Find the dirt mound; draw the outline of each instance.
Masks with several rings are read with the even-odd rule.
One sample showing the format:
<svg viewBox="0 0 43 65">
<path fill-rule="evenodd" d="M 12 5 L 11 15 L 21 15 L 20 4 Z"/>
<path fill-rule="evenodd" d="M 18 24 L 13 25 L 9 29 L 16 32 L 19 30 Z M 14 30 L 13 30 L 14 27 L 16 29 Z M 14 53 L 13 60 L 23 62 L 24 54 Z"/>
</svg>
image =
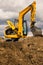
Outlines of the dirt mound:
<svg viewBox="0 0 43 65">
<path fill-rule="evenodd" d="M 43 37 L 31 37 L 27 38 L 21 41 L 20 39 L 18 42 L 3 42 L 5 43 L 1 42 L 0 43 L 0 65 L 43 65 Z"/>
</svg>

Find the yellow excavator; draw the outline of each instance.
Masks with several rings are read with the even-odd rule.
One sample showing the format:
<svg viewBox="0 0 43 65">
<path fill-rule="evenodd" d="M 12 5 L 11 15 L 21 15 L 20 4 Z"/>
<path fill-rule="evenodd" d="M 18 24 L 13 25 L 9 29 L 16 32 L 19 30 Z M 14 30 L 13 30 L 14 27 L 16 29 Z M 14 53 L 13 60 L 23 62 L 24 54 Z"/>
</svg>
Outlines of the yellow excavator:
<svg viewBox="0 0 43 65">
<path fill-rule="evenodd" d="M 20 38 L 25 38 L 27 35 L 27 23 L 25 19 L 24 21 L 24 18 L 25 14 L 29 12 L 30 10 L 31 14 L 31 17 L 30 15 L 31 21 L 30 28 L 33 33 L 33 29 L 37 30 L 35 28 L 37 27 L 34 28 L 35 21 L 36 11 L 36 1 L 33 2 L 33 3 L 20 12 L 19 15 L 18 19 L 15 19 L 14 24 L 12 21 L 8 20 L 7 21 L 8 25 L 5 29 L 5 30 L 4 34 L 5 38 L 10 38 L 16 40 L 18 40 Z"/>
</svg>

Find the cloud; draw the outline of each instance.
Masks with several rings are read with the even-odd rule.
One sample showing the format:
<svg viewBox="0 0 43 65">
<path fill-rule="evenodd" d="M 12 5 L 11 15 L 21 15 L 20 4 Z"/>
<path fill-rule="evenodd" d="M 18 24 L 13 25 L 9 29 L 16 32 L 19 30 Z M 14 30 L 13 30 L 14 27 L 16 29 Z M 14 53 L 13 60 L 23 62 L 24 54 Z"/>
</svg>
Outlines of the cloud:
<svg viewBox="0 0 43 65">
<path fill-rule="evenodd" d="M 6 10 L 7 9 L 8 10 L 13 9 L 11 10 L 15 10 L 15 9 L 16 8 L 16 10 L 19 10 L 19 8 L 21 8 L 23 8 L 33 2 L 32 0 L 26 0 L 28 1 L 24 0 L 0 0 L 0 8 L 2 8 Z M 18 7 L 17 9 L 16 7 Z"/>
<path fill-rule="evenodd" d="M 13 18 L 19 17 L 18 16 L 20 11 L 22 10 L 31 4 L 34 0 L 0 0 L 0 19 L 5 19 L 14 17 Z M 37 10 L 36 17 L 37 17 L 36 20 L 38 18 L 43 21 L 43 0 L 36 0 L 37 4 Z M 27 13 L 25 18 L 26 20 L 30 20 L 30 15 L 31 14 Z"/>
<path fill-rule="evenodd" d="M 28 1 L 24 0 L 0 0 L 0 11 L 1 9 L 0 14 L 4 14 L 2 15 L 4 16 L 0 15 L 0 19 L 4 18 L 7 19 L 5 18 L 10 18 L 16 16 L 14 17 L 18 16 L 19 12 L 29 5 L 29 4 L 33 2 L 32 0 L 26 0 Z M 9 14 L 8 15 L 8 13 L 9 13 Z"/>
<path fill-rule="evenodd" d="M 5 12 L 1 9 L 0 10 L 0 19 L 7 19 L 13 17 L 11 18 L 16 17 L 18 16 L 18 13 L 16 12 L 7 12 L 9 11 Z"/>
<path fill-rule="evenodd" d="M 37 14 L 36 14 L 38 18 L 41 18 L 39 19 L 43 20 L 43 0 L 36 0 L 37 2 Z"/>
<path fill-rule="evenodd" d="M 19 0 L 17 1 L 17 0 L 0 0 L 0 8 L 2 8 L 3 10 L 6 10 L 6 11 L 15 11 L 15 10 L 17 11 L 21 9 L 24 3 L 25 4 L 25 0 Z M 18 7 L 18 8 L 15 8 Z M 20 9 L 19 9 L 20 8 Z"/>
</svg>

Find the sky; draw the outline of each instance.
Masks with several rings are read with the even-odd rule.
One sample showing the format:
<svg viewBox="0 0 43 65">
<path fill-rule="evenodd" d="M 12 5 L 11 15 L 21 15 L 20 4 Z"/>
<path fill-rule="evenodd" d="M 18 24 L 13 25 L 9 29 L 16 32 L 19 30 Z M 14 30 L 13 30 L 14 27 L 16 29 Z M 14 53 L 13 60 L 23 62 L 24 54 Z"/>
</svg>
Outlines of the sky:
<svg viewBox="0 0 43 65">
<path fill-rule="evenodd" d="M 20 11 L 22 10 L 33 2 L 35 0 L 0 0 L 0 19 L 3 19 L 14 18 L 18 17 Z M 41 18 L 39 19 L 43 20 L 43 0 L 36 0 L 37 4 L 37 15 L 36 13 L 37 18 Z M 26 15 L 29 16 L 29 14 Z"/>
</svg>

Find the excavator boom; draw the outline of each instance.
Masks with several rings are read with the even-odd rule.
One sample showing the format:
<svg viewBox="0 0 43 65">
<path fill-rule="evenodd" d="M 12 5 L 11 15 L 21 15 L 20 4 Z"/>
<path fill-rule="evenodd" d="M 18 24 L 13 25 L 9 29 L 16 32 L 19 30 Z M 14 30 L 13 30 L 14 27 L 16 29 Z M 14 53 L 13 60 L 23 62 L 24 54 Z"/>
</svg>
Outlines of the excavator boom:
<svg viewBox="0 0 43 65">
<path fill-rule="evenodd" d="M 36 12 L 36 1 L 34 1 L 34 2 L 23 10 L 19 13 L 19 22 L 18 26 L 19 24 L 18 29 L 18 34 L 21 34 L 21 37 L 23 35 L 22 31 L 23 31 L 22 27 L 22 23 L 24 20 L 24 15 L 30 11 L 31 11 L 31 25 L 35 20 Z M 31 27 L 32 25 L 29 26 Z"/>
</svg>

